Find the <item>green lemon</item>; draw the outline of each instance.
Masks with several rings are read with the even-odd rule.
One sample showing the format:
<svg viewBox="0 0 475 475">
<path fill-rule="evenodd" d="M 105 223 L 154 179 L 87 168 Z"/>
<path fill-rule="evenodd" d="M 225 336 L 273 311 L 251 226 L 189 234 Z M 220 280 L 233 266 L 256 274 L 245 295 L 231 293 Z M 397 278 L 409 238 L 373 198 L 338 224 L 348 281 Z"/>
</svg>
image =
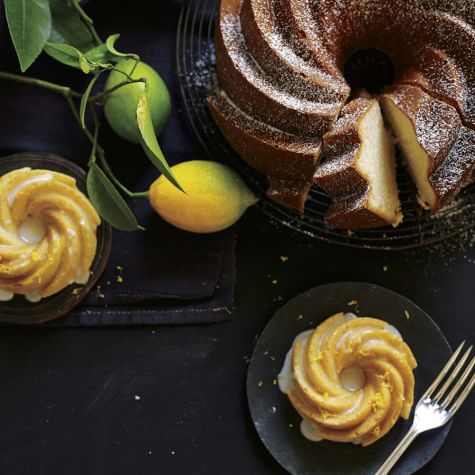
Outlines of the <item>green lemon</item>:
<svg viewBox="0 0 475 475">
<path fill-rule="evenodd" d="M 109 74 L 105 86 L 105 90 L 109 89 L 124 81 L 126 77 L 120 71 L 127 73 L 134 79 L 146 78 L 148 86 L 148 101 L 155 131 L 159 136 L 169 118 L 171 111 L 171 99 L 166 85 L 156 71 L 146 64 L 132 59 L 119 61 L 116 66 L 119 71 L 113 71 Z M 124 139 L 134 143 L 140 143 L 140 134 L 136 121 L 136 109 L 145 87 L 145 83 L 133 83 L 122 87 L 107 96 L 104 108 L 106 118 L 113 131 Z"/>
<path fill-rule="evenodd" d="M 164 220 L 177 227 L 184 230 L 197 233 L 211 233 L 225 229 L 237 222 L 247 208 L 256 203 L 257 199 L 237 173 L 228 167 L 217 162 L 196 160 L 181 163 L 172 167 L 172 171 L 185 192 L 179 190 L 162 175 L 151 185 L 149 194 L 151 206 Z"/>
</svg>

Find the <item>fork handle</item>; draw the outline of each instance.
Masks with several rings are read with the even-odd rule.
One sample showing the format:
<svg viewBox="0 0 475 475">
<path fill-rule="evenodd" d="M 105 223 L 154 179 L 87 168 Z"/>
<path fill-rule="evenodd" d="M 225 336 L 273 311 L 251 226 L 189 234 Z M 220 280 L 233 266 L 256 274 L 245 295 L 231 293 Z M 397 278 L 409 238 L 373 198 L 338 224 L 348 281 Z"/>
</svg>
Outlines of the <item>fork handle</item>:
<svg viewBox="0 0 475 475">
<path fill-rule="evenodd" d="M 419 433 L 413 426 L 399 443 L 388 458 L 375 474 L 376 475 L 387 475 L 409 446 L 412 443 Z"/>
</svg>

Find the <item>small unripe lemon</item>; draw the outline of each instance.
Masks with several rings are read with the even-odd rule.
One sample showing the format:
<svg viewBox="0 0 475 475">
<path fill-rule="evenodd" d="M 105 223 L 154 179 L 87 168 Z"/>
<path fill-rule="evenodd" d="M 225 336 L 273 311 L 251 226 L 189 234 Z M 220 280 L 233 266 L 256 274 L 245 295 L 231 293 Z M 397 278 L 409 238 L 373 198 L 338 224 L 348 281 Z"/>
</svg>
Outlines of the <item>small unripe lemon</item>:
<svg viewBox="0 0 475 475">
<path fill-rule="evenodd" d="M 127 73 L 134 79 L 146 79 L 148 90 L 148 102 L 155 132 L 159 135 L 168 121 L 171 111 L 171 100 L 167 86 L 155 70 L 143 62 L 137 62 L 133 58 L 118 62 L 116 66 L 117 71 L 113 70 L 108 76 L 105 86 L 105 91 L 125 81 L 127 77 L 119 71 Z M 124 139 L 134 143 L 140 143 L 140 133 L 136 121 L 136 109 L 145 88 L 145 84 L 141 82 L 129 84 L 119 88 L 107 96 L 104 107 L 104 113 L 109 124 L 116 134 Z"/>
<path fill-rule="evenodd" d="M 217 162 L 196 160 L 181 163 L 172 167 L 173 173 L 184 192 L 177 188 L 162 175 L 151 185 L 149 195 L 151 206 L 164 220 L 177 227 L 184 230 L 197 233 L 210 233 L 220 231 L 229 227 L 239 220 L 248 207 L 256 203 L 257 199 L 238 174 L 228 167 Z"/>
</svg>

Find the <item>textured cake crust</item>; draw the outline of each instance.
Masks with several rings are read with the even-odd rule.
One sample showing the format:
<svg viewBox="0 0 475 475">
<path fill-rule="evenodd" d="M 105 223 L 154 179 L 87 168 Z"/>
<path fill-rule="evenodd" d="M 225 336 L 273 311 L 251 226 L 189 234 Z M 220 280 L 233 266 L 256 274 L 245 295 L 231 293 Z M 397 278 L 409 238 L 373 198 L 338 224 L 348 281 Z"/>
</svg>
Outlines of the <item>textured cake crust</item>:
<svg viewBox="0 0 475 475">
<path fill-rule="evenodd" d="M 301 95 L 292 94 L 282 89 L 276 84 L 272 82 L 272 76 L 264 74 L 249 51 L 241 29 L 242 22 L 240 18 L 241 0 L 226 0 L 221 3 L 220 16 L 216 32 L 216 58 L 218 78 L 221 87 L 238 107 L 255 117 L 269 124 L 282 130 L 320 138 L 337 115 L 343 104 L 342 99 L 335 96 L 331 101 L 325 100 L 318 102 L 313 101 Z M 288 84 L 292 83 L 289 77 L 285 79 Z M 327 83 L 330 78 L 326 77 Z"/>
<path fill-rule="evenodd" d="M 333 202 L 325 216 L 327 224 L 336 228 L 345 228 L 360 229 L 378 227 L 388 225 L 397 225 L 401 218 L 383 214 L 379 211 L 371 208 L 369 201 L 369 189 L 371 185 L 369 179 L 362 171 L 357 164 L 362 148 L 362 133 L 360 129 L 361 123 L 365 116 L 376 103 L 376 99 L 357 98 L 344 107 L 340 116 L 331 129 L 324 137 L 324 150 L 325 160 L 317 169 L 314 176 L 314 182 L 332 196 Z"/>
<path fill-rule="evenodd" d="M 461 188 L 470 181 L 475 165 L 475 131 L 464 126 L 456 109 L 450 105 L 432 97 L 417 87 L 409 86 L 397 86 L 390 89 L 381 97 L 384 110 L 385 101 L 391 101 L 407 116 L 412 124 L 419 144 L 426 153 L 429 163 L 427 179 L 435 194 L 436 200 L 430 209 L 435 212 L 448 203 Z"/>
<path fill-rule="evenodd" d="M 228 142 L 247 163 L 268 177 L 270 184 L 269 195 L 277 201 L 289 207 L 303 211 L 304 202 L 311 184 L 315 167 L 321 153 L 321 143 L 305 142 L 300 137 L 274 129 L 248 116 L 229 100 L 225 94 L 209 97 L 208 104 L 214 119 Z"/>
<path fill-rule="evenodd" d="M 307 59 L 298 55 L 293 47 L 296 43 L 285 41 L 286 32 L 291 24 L 287 15 L 293 14 L 288 0 L 282 1 L 276 0 L 272 2 L 265 0 L 242 0 L 242 8 L 240 14 L 242 29 L 246 44 L 251 54 L 260 66 L 276 84 L 280 88 L 298 96 L 322 103 L 331 103 L 340 104 L 345 101 L 349 94 L 349 88 L 342 78 L 337 79 L 318 67 L 312 60 L 313 56 Z"/>
</svg>

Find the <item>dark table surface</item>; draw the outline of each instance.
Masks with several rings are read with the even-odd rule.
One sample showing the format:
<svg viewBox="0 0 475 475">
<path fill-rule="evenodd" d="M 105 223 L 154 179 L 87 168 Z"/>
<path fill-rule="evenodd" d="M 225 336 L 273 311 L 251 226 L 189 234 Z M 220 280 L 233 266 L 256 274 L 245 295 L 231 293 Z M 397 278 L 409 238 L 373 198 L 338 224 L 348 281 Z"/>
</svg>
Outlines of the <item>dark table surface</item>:
<svg viewBox="0 0 475 475">
<path fill-rule="evenodd" d="M 238 228 L 236 308 L 234 318 L 230 323 L 199 326 L 93 329 L 1 328 L 0 336 L 0 475 L 120 475 L 125 474 L 204 475 L 285 474 L 259 441 L 250 419 L 245 394 L 247 360 L 260 331 L 282 303 L 304 290 L 323 283 L 356 280 L 376 283 L 406 295 L 428 312 L 441 327 L 453 347 L 463 338 L 474 342 L 475 278 L 475 250 L 472 237 L 422 251 L 398 253 L 355 250 L 321 243 L 271 223 L 258 209 L 252 209 L 241 221 Z M 460 411 L 445 444 L 432 462 L 420 474 L 468 474 L 474 471 L 473 435 L 475 400 L 472 396 Z M 167 22 L 175 22 L 180 1 L 159 2 L 168 13 Z M 141 19 L 140 10 L 130 17 L 131 22 Z M 174 147 L 169 137 L 165 151 Z M 138 9 L 148 2 L 134 2 Z M 162 26 L 173 30 L 175 23 Z"/>
</svg>

